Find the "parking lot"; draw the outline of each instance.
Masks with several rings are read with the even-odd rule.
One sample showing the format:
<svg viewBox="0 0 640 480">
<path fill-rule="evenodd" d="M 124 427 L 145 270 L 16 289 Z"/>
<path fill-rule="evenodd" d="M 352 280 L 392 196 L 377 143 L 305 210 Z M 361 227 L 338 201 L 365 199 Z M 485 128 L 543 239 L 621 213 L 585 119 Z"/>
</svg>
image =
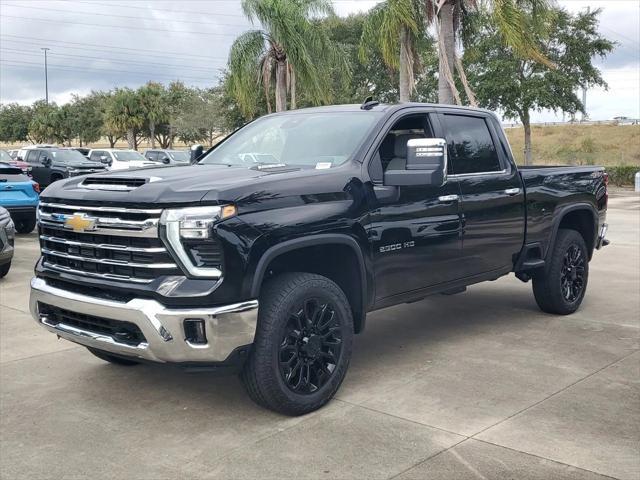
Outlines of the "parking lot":
<svg viewBox="0 0 640 480">
<path fill-rule="evenodd" d="M 608 214 L 610 246 L 594 255 L 586 298 L 579 312 L 566 318 L 539 312 L 529 286 L 511 276 L 472 287 L 462 295 L 440 296 L 370 314 L 366 332 L 356 339 L 351 367 L 336 399 L 319 412 L 293 419 L 258 408 L 249 400 L 237 378 L 194 374 L 148 365 L 127 368 L 106 364 L 76 345 L 58 339 L 36 326 L 28 313 L 28 285 L 38 253 L 37 234 L 18 237 L 13 269 L 0 284 L 0 477 L 4 479 L 120 478 L 141 479 L 188 478 L 324 478 L 328 479 L 415 478 L 593 479 L 602 478 L 638 479 L 640 475 L 640 354 L 638 348 L 640 317 L 640 198 L 632 193 L 618 193 L 611 197 Z"/>
</svg>

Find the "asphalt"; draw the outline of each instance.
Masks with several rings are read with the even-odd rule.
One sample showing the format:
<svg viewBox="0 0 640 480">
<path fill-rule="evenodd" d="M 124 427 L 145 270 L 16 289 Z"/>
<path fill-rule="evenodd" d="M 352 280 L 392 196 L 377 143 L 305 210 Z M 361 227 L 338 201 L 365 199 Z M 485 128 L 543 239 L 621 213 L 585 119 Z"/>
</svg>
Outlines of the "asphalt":
<svg viewBox="0 0 640 480">
<path fill-rule="evenodd" d="M 587 295 L 580 310 L 567 318 L 539 312 L 529 286 L 511 276 L 469 288 L 463 295 L 430 297 L 422 302 L 390 308 L 370 315 L 366 332 L 356 338 L 350 370 L 336 398 L 321 410 L 300 418 L 287 418 L 259 408 L 249 400 L 237 378 L 183 372 L 148 365 L 126 368 L 106 364 L 78 346 L 59 339 L 39 328 L 28 314 L 28 284 L 38 253 L 36 234 L 19 237 L 13 269 L 0 283 L 0 479 L 198 479 L 202 478 L 321 479 L 571 479 L 640 479 L 640 197 L 631 193 L 612 195 L 608 214 L 610 246 L 596 253 L 592 262 Z"/>
</svg>

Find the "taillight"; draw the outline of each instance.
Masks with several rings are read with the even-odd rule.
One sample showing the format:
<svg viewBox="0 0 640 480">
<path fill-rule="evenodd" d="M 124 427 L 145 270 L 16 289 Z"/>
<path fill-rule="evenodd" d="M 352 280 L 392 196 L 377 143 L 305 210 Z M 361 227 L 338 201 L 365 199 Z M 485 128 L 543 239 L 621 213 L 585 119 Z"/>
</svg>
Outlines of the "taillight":
<svg viewBox="0 0 640 480">
<path fill-rule="evenodd" d="M 39 183 L 33 182 L 32 185 L 33 189 L 36 193 L 40 193 L 40 187 Z"/>
</svg>

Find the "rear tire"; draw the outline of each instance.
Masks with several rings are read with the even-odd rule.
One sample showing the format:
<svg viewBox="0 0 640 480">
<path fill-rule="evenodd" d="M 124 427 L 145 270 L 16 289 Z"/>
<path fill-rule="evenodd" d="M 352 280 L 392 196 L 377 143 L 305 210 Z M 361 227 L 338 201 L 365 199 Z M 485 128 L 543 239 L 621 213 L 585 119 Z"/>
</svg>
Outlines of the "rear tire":
<svg viewBox="0 0 640 480">
<path fill-rule="evenodd" d="M 533 277 L 533 290 L 536 302 L 542 311 L 555 314 L 566 315 L 575 312 L 579 307 L 584 297 L 586 291 L 588 278 L 589 262 L 587 246 L 581 234 L 575 230 L 565 229 L 559 229 L 553 249 L 548 256 L 548 262 L 543 271 Z"/>
<path fill-rule="evenodd" d="M 135 366 L 141 363 L 135 360 L 131 360 L 113 355 L 104 351 L 96 349 L 89 347 L 86 348 L 94 355 L 104 361 L 114 364 L 122 366 Z"/>
<path fill-rule="evenodd" d="M 244 367 L 241 377 L 249 396 L 259 405 L 286 415 L 301 415 L 315 410 L 326 404 L 333 396 L 345 377 L 352 351 L 353 323 L 351 308 L 343 291 L 333 281 L 319 275 L 306 273 L 285 273 L 268 282 L 263 288 L 261 293 L 257 331 L 252 351 Z"/>
<path fill-rule="evenodd" d="M 36 225 L 36 218 L 35 217 L 31 218 L 25 218 L 19 219 L 15 221 L 15 228 L 17 233 L 22 234 L 27 234 L 31 233 L 34 229 Z"/>
<path fill-rule="evenodd" d="M 0 278 L 1 278 L 5 277 L 8 273 L 11 267 L 11 262 L 8 263 L 1 266 L 0 267 Z"/>
</svg>

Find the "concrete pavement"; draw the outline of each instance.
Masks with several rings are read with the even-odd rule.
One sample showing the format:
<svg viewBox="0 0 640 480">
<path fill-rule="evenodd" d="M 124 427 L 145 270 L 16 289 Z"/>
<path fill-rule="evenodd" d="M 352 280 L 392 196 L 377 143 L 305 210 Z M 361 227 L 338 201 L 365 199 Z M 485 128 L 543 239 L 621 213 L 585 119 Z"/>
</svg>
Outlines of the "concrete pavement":
<svg viewBox="0 0 640 480">
<path fill-rule="evenodd" d="M 639 479 L 640 470 L 640 197 L 632 194 L 612 195 L 608 214 L 610 246 L 596 253 L 592 262 L 587 295 L 579 312 L 564 318 L 539 312 L 528 285 L 510 277 L 471 287 L 463 295 L 430 297 L 422 302 L 390 308 L 370 315 L 366 333 L 356 338 L 351 366 L 340 392 L 326 408 L 301 418 L 288 418 L 260 409 L 247 398 L 237 378 L 194 374 L 148 365 L 126 368 L 106 364 L 76 345 L 61 340 L 37 327 L 28 314 L 28 283 L 38 252 L 36 234 L 17 238 L 17 254 L 12 270 L 0 284 L 0 479 L 124 478 L 135 479 L 213 478 L 440 479 L 469 478 L 508 479 Z"/>
</svg>

